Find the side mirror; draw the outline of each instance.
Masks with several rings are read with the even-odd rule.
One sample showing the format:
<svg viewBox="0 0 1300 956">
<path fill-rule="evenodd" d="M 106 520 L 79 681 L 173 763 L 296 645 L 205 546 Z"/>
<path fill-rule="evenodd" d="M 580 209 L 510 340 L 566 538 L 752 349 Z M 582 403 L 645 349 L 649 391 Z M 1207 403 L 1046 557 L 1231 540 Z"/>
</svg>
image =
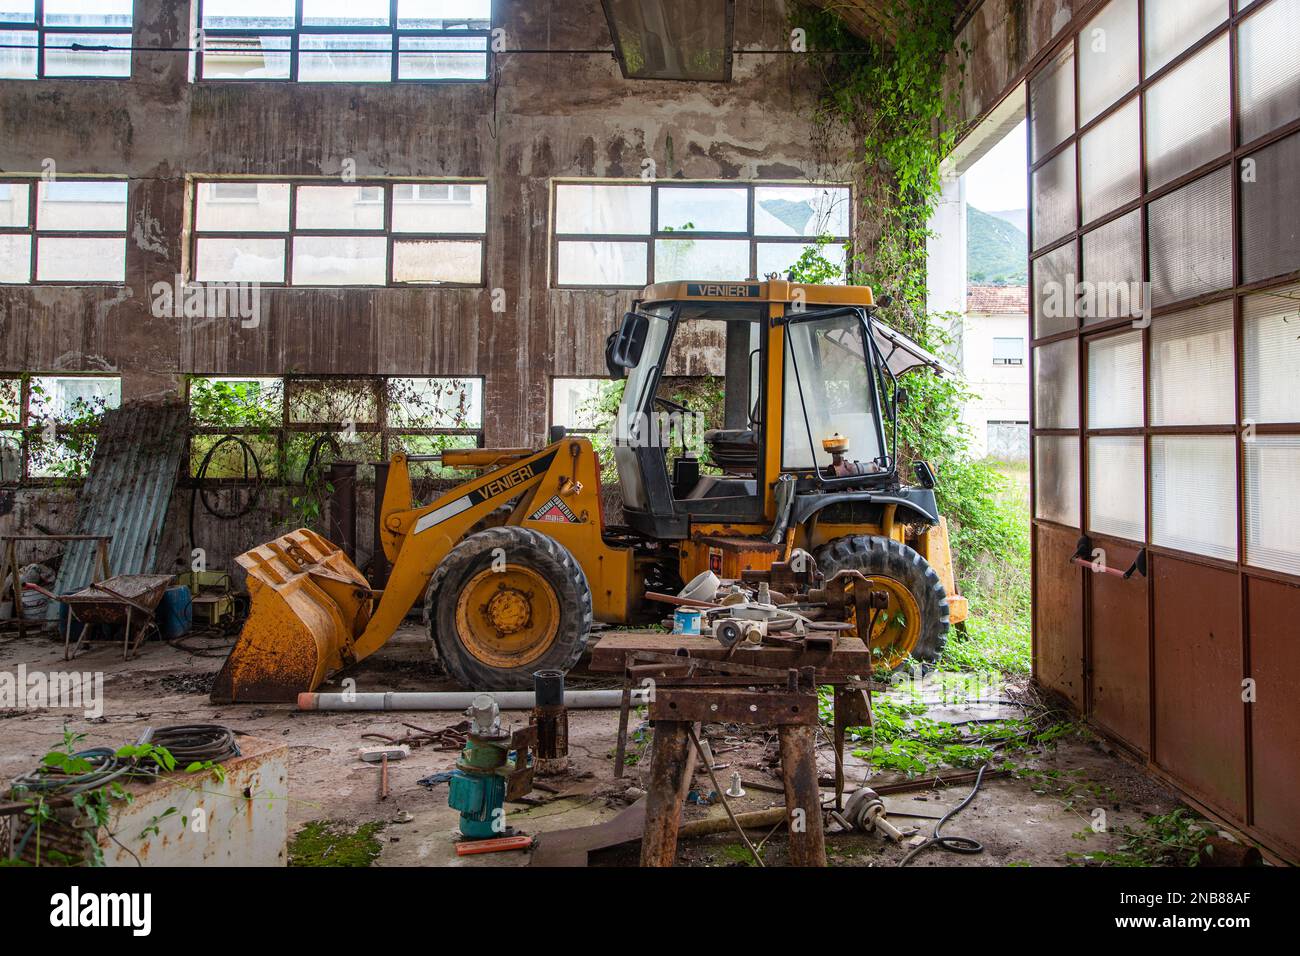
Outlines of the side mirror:
<svg viewBox="0 0 1300 956">
<path fill-rule="evenodd" d="M 905 387 L 899 385 L 896 386 L 893 401 L 891 407 L 891 416 L 892 420 L 896 421 L 900 409 L 906 407 L 909 401 L 909 394 Z"/>
<path fill-rule="evenodd" d="M 626 369 L 637 367 L 641 359 L 649 329 L 649 321 L 647 317 L 636 312 L 626 312 L 621 327 L 607 339 L 606 352 L 606 363 L 612 378 L 624 378 Z"/>
</svg>

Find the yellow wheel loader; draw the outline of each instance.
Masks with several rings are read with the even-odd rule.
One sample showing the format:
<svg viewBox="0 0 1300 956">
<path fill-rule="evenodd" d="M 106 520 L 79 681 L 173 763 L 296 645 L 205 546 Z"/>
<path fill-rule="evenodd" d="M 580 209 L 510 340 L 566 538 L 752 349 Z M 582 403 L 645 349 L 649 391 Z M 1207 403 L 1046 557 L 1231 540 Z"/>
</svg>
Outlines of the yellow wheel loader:
<svg viewBox="0 0 1300 956">
<path fill-rule="evenodd" d="M 674 593 L 704 571 L 726 580 L 789 566 L 794 554 L 810 554 L 822 576 L 846 572 L 873 592 L 870 619 L 854 625 L 886 668 L 912 657 L 931 661 L 941 653 L 950 624 L 966 618 L 966 602 L 955 589 L 946 525 L 937 510 L 931 468 L 917 464 L 914 485 L 903 482 L 895 457 L 897 413 L 907 395 L 898 378 L 914 368 L 945 372 L 941 361 L 878 320 L 870 288 L 799 284 L 774 279 L 758 282 L 680 282 L 651 285 L 606 342 L 606 364 L 625 385 L 609 439 L 622 497 L 624 524 L 606 524 L 602 504 L 600 459 L 591 437 L 552 428 L 551 443 L 540 449 L 461 449 L 443 451 L 440 463 L 478 474 L 425 506 L 413 504 L 406 455 L 391 461 L 380 515 L 384 550 L 393 567 L 386 589 L 377 592 L 338 548 L 308 529 L 292 532 L 239 556 L 251 595 L 250 615 L 212 690 L 213 701 L 289 701 L 382 647 L 421 599 L 430 634 L 447 673 L 470 689 L 527 688 L 536 669 L 573 667 L 595 622 L 626 624 L 661 618 L 665 605 L 645 600 L 647 591 Z M 719 375 L 724 393 L 703 410 L 673 399 L 676 376 Z M 702 418 L 722 427 L 698 428 Z"/>
</svg>

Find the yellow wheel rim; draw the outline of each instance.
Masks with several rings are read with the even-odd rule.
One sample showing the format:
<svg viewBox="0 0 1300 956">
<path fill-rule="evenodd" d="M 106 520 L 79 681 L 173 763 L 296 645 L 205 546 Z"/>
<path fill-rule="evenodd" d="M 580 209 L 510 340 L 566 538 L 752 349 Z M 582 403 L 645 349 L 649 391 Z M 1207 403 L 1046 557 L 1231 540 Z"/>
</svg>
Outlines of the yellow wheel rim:
<svg viewBox="0 0 1300 956">
<path fill-rule="evenodd" d="M 866 586 L 875 591 L 885 591 L 888 595 L 888 607 L 877 612 L 867 644 L 877 666 L 891 671 L 903 664 L 916 648 L 921 632 L 921 614 L 919 605 L 911 591 L 902 581 L 886 576 L 869 576 L 867 585 L 860 581 L 854 583 L 854 588 Z M 856 613 L 850 605 L 850 619 L 856 624 Z"/>
<path fill-rule="evenodd" d="M 496 668 L 517 668 L 533 663 L 544 655 L 554 642 L 560 623 L 559 600 L 552 586 L 534 569 L 508 563 L 504 570 L 484 569 L 474 576 L 461 591 L 455 611 L 455 622 L 459 641 L 479 661 Z"/>
</svg>

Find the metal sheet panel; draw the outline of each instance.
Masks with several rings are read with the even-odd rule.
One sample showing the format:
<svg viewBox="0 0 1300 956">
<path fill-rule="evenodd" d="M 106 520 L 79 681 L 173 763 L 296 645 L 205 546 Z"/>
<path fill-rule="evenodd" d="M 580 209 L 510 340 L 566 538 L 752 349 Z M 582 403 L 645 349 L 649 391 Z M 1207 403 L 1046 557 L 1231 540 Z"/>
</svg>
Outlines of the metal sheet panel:
<svg viewBox="0 0 1300 956">
<path fill-rule="evenodd" d="M 1034 530 L 1034 645 L 1035 675 L 1040 684 L 1067 697 L 1081 711 L 1084 703 L 1083 660 L 1083 612 L 1082 569 L 1070 562 L 1077 543 L 1077 533 L 1037 524 Z"/>
<path fill-rule="evenodd" d="M 1150 718 L 1148 615 L 1148 581 L 1141 574 L 1135 574 L 1127 580 L 1106 573 L 1092 573 L 1090 577 L 1090 680 L 1091 716 L 1102 727 L 1145 755 L 1150 752 Z M 1137 549 L 1098 538 L 1093 544 L 1104 549 L 1108 566 L 1115 568 L 1129 568 L 1137 555 Z"/>
<path fill-rule="evenodd" d="M 1300 815 L 1297 811 L 1296 787 L 1300 780 L 1300 592 L 1300 587 L 1251 578 L 1248 585 L 1251 674 L 1256 680 L 1256 701 L 1250 706 L 1251 724 L 1253 798 L 1253 818 L 1256 828 L 1287 844 L 1296 855 L 1300 855 Z"/>
<path fill-rule="evenodd" d="M 1154 616 L 1155 763 L 1185 785 L 1189 791 L 1209 805 L 1243 819 L 1245 815 L 1245 765 L 1240 582 L 1235 572 L 1156 554 L 1151 558 Z"/>
<path fill-rule="evenodd" d="M 104 413 L 89 474 L 79 496 L 74 534 L 112 535 L 109 553 L 112 574 L 154 573 L 159 543 L 186 446 L 187 411 L 184 405 L 131 403 Z M 93 543 L 72 542 L 68 546 L 56 580 L 56 594 L 72 593 L 92 582 Z"/>
</svg>

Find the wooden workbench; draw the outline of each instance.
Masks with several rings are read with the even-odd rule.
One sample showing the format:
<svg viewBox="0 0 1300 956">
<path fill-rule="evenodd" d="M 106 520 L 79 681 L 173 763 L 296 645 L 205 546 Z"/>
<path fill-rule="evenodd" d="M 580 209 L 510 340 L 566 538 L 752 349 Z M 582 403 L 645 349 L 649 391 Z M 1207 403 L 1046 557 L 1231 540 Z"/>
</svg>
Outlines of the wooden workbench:
<svg viewBox="0 0 1300 956">
<path fill-rule="evenodd" d="M 845 728 L 870 722 L 869 699 L 856 683 L 859 675 L 870 674 L 872 655 L 859 638 L 841 636 L 833 651 L 774 646 L 743 646 L 732 651 L 709 637 L 646 631 L 617 631 L 602 635 L 591 652 L 590 671 L 624 676 L 624 702 L 620 717 L 620 756 L 633 678 L 656 667 L 650 664 L 629 669 L 638 653 L 680 654 L 700 660 L 723 661 L 741 668 L 758 667 L 790 672 L 813 670 L 812 685 L 762 686 L 769 682 L 738 674 L 729 687 L 714 672 L 706 689 L 699 682 L 670 676 L 657 677 L 649 714 L 656 730 L 641 856 L 642 866 L 670 866 L 674 861 L 681 813 L 694 769 L 696 726 L 708 720 L 778 727 L 786 804 L 789 810 L 790 856 L 793 865 L 826 865 L 815 749 L 817 709 L 816 685 L 834 686 L 834 742 L 836 750 L 836 807 L 841 809 L 844 788 L 843 751 Z"/>
<path fill-rule="evenodd" d="M 790 648 L 766 646 L 741 648 L 728 658 L 728 649 L 709 637 L 685 635 L 646 630 L 609 632 L 602 635 L 592 650 L 589 669 L 594 672 L 623 674 L 629 654 L 641 651 L 673 653 L 683 649 L 692 657 L 713 660 L 728 660 L 739 665 L 778 668 L 816 667 L 819 684 L 843 684 L 857 676 L 870 674 L 872 667 L 872 656 L 862 641 L 855 637 L 841 636 L 833 652 L 802 652 Z"/>
</svg>

